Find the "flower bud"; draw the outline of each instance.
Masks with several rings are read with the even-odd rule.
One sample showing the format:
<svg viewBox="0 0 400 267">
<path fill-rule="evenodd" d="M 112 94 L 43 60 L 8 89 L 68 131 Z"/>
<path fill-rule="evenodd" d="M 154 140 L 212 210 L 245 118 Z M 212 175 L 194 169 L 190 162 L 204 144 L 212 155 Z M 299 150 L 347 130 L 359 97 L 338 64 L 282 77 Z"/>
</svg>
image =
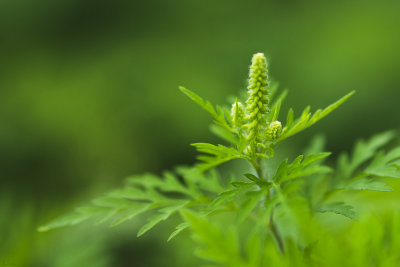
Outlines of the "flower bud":
<svg viewBox="0 0 400 267">
<path fill-rule="evenodd" d="M 241 127 L 244 123 L 244 116 L 245 118 L 244 108 L 242 103 L 237 101 L 237 98 L 236 101 L 232 106 L 231 113 L 232 122 L 234 127 Z"/>
<path fill-rule="evenodd" d="M 268 139 L 273 140 L 277 140 L 275 139 L 279 138 L 282 129 L 282 125 L 280 121 L 275 121 L 271 122 L 265 132 L 266 135 Z"/>
</svg>

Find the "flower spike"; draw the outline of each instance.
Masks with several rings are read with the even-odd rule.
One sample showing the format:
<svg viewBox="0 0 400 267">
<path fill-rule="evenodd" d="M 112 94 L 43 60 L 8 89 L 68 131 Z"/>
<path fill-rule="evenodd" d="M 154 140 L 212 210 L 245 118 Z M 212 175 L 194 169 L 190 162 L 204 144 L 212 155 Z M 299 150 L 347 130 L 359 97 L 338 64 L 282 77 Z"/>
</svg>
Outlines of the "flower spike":
<svg viewBox="0 0 400 267">
<path fill-rule="evenodd" d="M 267 71 L 267 64 L 266 59 L 263 53 L 255 53 L 252 59 L 252 63 L 250 67 L 249 79 L 248 92 L 249 96 L 246 102 L 246 112 L 248 124 L 248 139 L 254 153 L 258 144 L 262 138 L 263 129 L 266 127 L 266 121 L 265 116 L 268 112 L 268 105 L 269 101 L 268 94 L 269 94 L 268 89 L 269 85 Z"/>
</svg>

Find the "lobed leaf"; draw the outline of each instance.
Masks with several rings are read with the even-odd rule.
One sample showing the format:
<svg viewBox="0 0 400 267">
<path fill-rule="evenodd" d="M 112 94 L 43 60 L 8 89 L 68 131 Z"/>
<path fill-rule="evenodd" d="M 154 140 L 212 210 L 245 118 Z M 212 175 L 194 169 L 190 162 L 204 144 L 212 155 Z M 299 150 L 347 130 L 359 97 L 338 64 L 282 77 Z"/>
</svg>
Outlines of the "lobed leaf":
<svg viewBox="0 0 400 267">
<path fill-rule="evenodd" d="M 147 174 L 140 176 L 131 177 L 127 179 L 127 185 L 123 188 L 114 190 L 102 197 L 94 199 L 90 204 L 76 209 L 71 214 L 57 218 L 49 223 L 39 227 L 38 231 L 47 231 L 55 228 L 73 225 L 92 219 L 98 224 L 110 220 L 110 226 L 114 227 L 134 218 L 143 213 L 161 207 L 156 215 L 151 216 L 148 223 L 141 228 L 138 235 L 142 235 L 160 222 L 166 219 L 189 203 L 195 202 L 200 198 L 204 197 L 201 193 L 193 190 L 193 188 L 197 188 L 206 190 L 212 187 L 219 192 L 223 190 L 221 186 L 216 186 L 215 176 L 211 180 L 198 172 L 190 172 L 188 169 L 185 174 L 191 173 L 191 178 L 197 177 L 189 184 L 187 176 L 183 179 L 186 183 L 180 180 L 177 176 L 170 172 L 165 172 L 163 177 L 159 177 Z"/>
<path fill-rule="evenodd" d="M 224 145 L 218 145 L 218 146 L 207 143 L 195 143 L 191 145 L 195 147 L 199 152 L 211 155 L 212 156 L 208 156 L 202 155 L 197 157 L 204 163 L 197 164 L 200 170 L 205 171 L 212 168 L 229 161 L 235 159 L 241 158 L 245 158 L 245 156 L 237 151 L 235 148 L 223 146 Z"/>
<path fill-rule="evenodd" d="M 354 181 L 341 188 L 345 189 L 354 190 L 364 190 L 377 191 L 392 192 L 393 190 L 391 187 L 387 186 L 384 182 L 374 179 L 365 177 Z"/>
<path fill-rule="evenodd" d="M 181 202 L 176 203 L 178 204 L 168 206 L 159 210 L 160 213 L 152 216 L 148 219 L 148 223 L 145 224 L 138 232 L 137 236 L 139 237 L 154 227 L 159 223 L 167 219 L 172 215 L 182 208 L 187 204 L 188 204 L 188 201 L 183 201 Z"/>
<path fill-rule="evenodd" d="M 374 157 L 379 149 L 385 145 L 394 138 L 395 134 L 393 131 L 389 131 L 374 136 L 367 141 L 361 140 L 356 143 L 351 159 L 347 154 L 343 154 L 339 157 L 338 166 L 338 173 L 341 178 L 350 178 L 359 167 L 363 164 Z M 375 169 L 385 164 L 378 157 L 373 163 L 370 170 L 371 172 L 378 171 Z M 387 159 L 382 158 L 383 161 Z"/>
<path fill-rule="evenodd" d="M 189 227 L 189 224 L 186 222 L 184 222 L 176 226 L 175 230 L 171 233 L 167 240 L 168 243 L 171 240 L 184 230 Z"/>
<path fill-rule="evenodd" d="M 329 203 L 322 206 L 318 209 L 318 212 L 324 213 L 327 212 L 331 212 L 342 215 L 351 219 L 356 220 L 358 219 L 357 213 L 355 212 L 353 207 L 344 203 L 345 202 L 331 202 L 333 203 Z"/>
<path fill-rule="evenodd" d="M 224 109 L 219 106 L 216 106 L 216 110 L 213 106 L 209 101 L 205 100 L 198 95 L 191 91 L 181 86 L 179 88 L 181 92 L 182 92 L 186 95 L 196 103 L 210 114 L 215 119 L 214 123 L 222 127 L 231 132 L 235 132 L 235 131 L 228 123 L 225 117 L 225 114 Z"/>
<path fill-rule="evenodd" d="M 298 156 L 292 163 L 288 164 L 286 159 L 282 161 L 276 172 L 273 179 L 278 183 L 280 183 L 307 176 L 318 173 L 322 174 L 332 171 L 329 167 L 321 165 L 312 165 L 316 162 L 328 157 L 332 153 L 325 153 L 312 154 L 305 157 L 305 159 L 303 155 Z"/>
<path fill-rule="evenodd" d="M 285 139 L 311 126 L 326 116 L 330 113 L 337 108 L 352 96 L 355 92 L 353 91 L 343 97 L 323 110 L 318 110 L 313 114 L 309 113 L 310 108 L 309 106 L 304 109 L 302 115 L 293 123 L 293 111 L 289 110 L 287 122 L 286 126 L 283 128 L 281 136 L 278 138 L 277 142 L 283 141 Z"/>
</svg>

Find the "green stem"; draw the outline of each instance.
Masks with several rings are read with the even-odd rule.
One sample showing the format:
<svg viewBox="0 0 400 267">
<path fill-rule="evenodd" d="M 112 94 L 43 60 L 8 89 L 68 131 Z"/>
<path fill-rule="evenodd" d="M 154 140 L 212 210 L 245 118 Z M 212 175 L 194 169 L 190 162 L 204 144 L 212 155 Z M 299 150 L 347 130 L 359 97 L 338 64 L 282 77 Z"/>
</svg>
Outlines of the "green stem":
<svg viewBox="0 0 400 267">
<path fill-rule="evenodd" d="M 270 229 L 273 236 L 277 243 L 279 249 L 282 254 L 286 253 L 285 252 L 284 244 L 283 240 L 275 223 L 273 219 L 274 215 L 274 208 L 272 208 L 271 214 L 269 220 L 269 229 Z M 262 174 L 263 172 L 261 162 L 261 158 L 257 158 L 252 161 L 252 165 L 255 170 L 257 174 L 259 179 L 263 180 Z M 269 193 L 268 192 L 267 198 L 271 198 L 273 194 Z"/>
<path fill-rule="evenodd" d="M 252 163 L 253 167 L 255 170 L 259 179 L 262 180 L 263 180 L 262 170 L 261 166 L 261 162 L 260 158 L 255 158 L 257 159 L 254 159 Z"/>
<path fill-rule="evenodd" d="M 274 210 L 275 209 L 272 209 L 269 221 L 269 227 L 278 245 L 280 251 L 283 255 L 285 252 L 285 250 L 283 240 L 279 233 L 279 232 L 273 220 Z"/>
</svg>

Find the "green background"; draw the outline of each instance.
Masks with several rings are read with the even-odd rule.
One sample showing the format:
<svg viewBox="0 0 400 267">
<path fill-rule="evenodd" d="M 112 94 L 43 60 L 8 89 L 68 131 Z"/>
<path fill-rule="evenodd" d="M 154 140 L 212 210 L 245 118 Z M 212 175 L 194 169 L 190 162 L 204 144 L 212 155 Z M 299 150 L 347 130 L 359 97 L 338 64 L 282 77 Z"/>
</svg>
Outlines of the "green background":
<svg viewBox="0 0 400 267">
<path fill-rule="evenodd" d="M 268 58 L 271 78 L 280 82 L 280 89 L 290 89 L 284 110 L 291 106 L 298 111 L 310 103 L 313 110 L 328 105 L 351 90 L 358 92 L 350 101 L 319 124 L 292 139 L 287 145 L 288 150 L 301 150 L 311 137 L 322 131 L 328 138 L 328 148 L 336 156 L 340 151 L 349 150 L 356 139 L 386 130 L 399 128 L 400 71 L 400 1 L 313 1 L 239 1 L 215 0 L 193 1 L 184 0 L 150 1 L 5 0 L 0 3 L 0 261 L 8 261 L 21 266 L 111 266 L 184 266 L 193 261 L 190 247 L 182 237 L 174 245 L 164 242 L 171 227 L 167 224 L 158 228 L 146 237 L 136 239 L 137 221 L 115 230 L 86 226 L 40 234 L 34 231 L 37 226 L 120 184 L 127 175 L 145 172 L 159 173 L 178 164 L 192 164 L 195 160 L 195 154 L 189 143 L 201 141 L 219 142 L 208 130 L 209 117 L 177 90 L 178 85 L 183 85 L 215 103 L 230 104 L 228 100 L 245 90 L 251 54 L 264 51 Z"/>
</svg>

